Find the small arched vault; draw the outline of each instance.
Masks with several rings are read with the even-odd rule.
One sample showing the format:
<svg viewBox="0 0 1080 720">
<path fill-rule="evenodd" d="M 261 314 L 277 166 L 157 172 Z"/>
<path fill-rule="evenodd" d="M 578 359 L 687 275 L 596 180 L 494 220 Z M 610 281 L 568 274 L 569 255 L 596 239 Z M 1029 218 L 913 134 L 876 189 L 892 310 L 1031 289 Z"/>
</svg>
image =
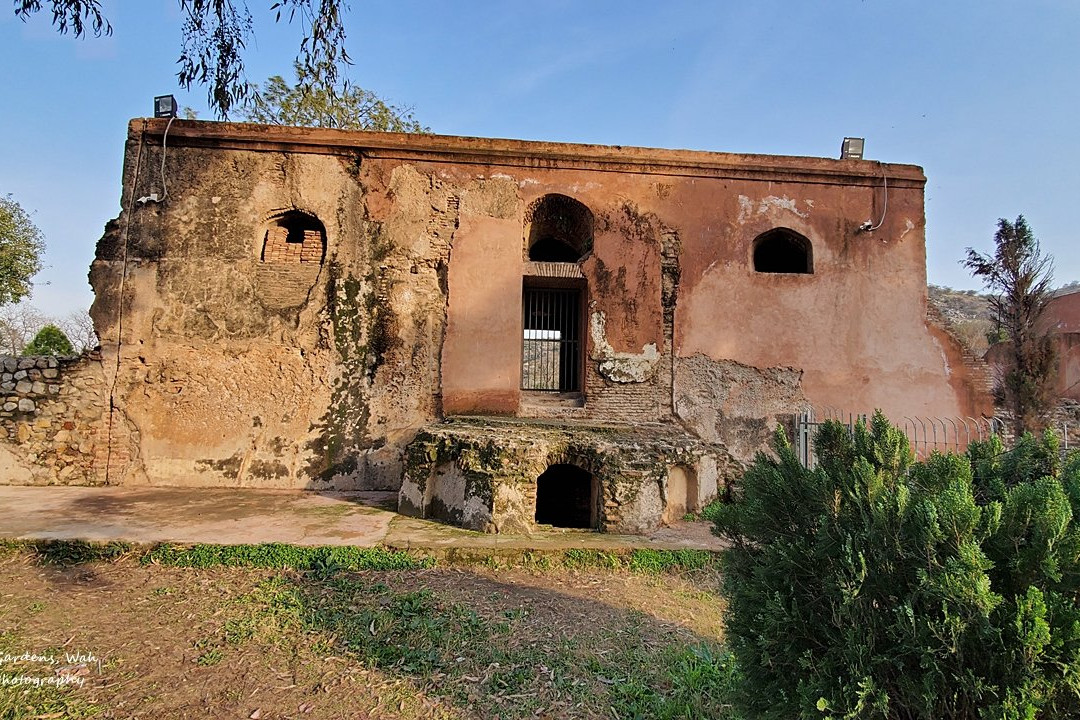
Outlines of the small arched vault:
<svg viewBox="0 0 1080 720">
<path fill-rule="evenodd" d="M 526 211 L 525 224 L 525 251 L 528 260 L 539 262 L 580 262 L 592 249 L 595 220 L 592 211 L 581 202 L 564 194 L 546 194 L 533 202 Z"/>
<path fill-rule="evenodd" d="M 753 269 L 760 273 L 814 274 L 812 242 L 803 235 L 789 228 L 779 227 L 765 232 L 756 237 L 753 243 Z"/>
<path fill-rule="evenodd" d="M 699 507 L 717 496 L 718 468 L 731 460 L 722 450 L 680 433 L 653 428 L 644 430 L 540 425 L 522 421 L 462 420 L 427 427 L 407 446 L 403 483 L 399 496 L 399 512 L 407 515 L 444 520 L 470 529 L 491 532 L 528 532 L 547 526 L 620 533 L 648 533 L 671 517 L 681 518 L 688 508 Z M 694 477 L 692 492 L 688 483 L 672 481 L 672 466 Z"/>
</svg>

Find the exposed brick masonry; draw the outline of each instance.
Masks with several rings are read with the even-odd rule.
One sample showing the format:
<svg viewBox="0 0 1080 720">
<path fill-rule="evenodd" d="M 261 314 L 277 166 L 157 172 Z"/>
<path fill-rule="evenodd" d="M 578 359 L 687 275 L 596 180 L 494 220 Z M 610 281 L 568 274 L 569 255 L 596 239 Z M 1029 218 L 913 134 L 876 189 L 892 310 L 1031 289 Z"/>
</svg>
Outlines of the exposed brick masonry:
<svg viewBox="0 0 1080 720">
<path fill-rule="evenodd" d="M 287 227 L 277 226 L 270 228 L 267 232 L 263 252 L 263 261 L 267 263 L 281 264 L 294 263 L 320 263 L 323 258 L 323 245 L 322 232 L 315 230 L 293 231 L 294 239 L 290 242 L 290 231 Z M 295 241 L 302 236 L 302 242 Z"/>
</svg>

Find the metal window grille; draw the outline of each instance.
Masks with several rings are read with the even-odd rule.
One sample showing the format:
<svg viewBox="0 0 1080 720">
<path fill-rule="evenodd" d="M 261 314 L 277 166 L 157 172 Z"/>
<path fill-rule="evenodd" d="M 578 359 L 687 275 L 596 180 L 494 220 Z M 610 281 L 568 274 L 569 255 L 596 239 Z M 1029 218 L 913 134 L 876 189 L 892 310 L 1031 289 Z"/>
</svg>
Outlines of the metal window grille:
<svg viewBox="0 0 1080 720">
<path fill-rule="evenodd" d="M 580 391 L 580 332 L 581 328 L 580 303 L 580 290 L 572 289 L 525 288 L 523 298 L 523 322 L 522 389 L 569 392 Z"/>
</svg>

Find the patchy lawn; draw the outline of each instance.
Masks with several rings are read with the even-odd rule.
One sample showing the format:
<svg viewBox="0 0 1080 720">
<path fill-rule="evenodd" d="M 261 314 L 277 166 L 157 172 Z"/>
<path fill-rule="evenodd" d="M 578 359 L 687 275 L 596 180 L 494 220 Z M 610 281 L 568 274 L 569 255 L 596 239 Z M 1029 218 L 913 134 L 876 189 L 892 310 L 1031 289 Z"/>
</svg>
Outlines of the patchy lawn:
<svg viewBox="0 0 1080 720">
<path fill-rule="evenodd" d="M 576 550 L 560 555 L 431 562 L 401 553 L 299 550 L 285 546 L 137 550 L 120 546 L 92 549 L 69 543 L 48 546 L 8 545 L 0 558 L 0 682 L 50 682 L 54 685 L 0 685 L 0 719 L 17 718 L 408 718 L 732 718 L 726 702 L 734 674 L 730 656 L 723 650 L 717 563 L 711 555 L 638 553 L 621 556 Z"/>
</svg>

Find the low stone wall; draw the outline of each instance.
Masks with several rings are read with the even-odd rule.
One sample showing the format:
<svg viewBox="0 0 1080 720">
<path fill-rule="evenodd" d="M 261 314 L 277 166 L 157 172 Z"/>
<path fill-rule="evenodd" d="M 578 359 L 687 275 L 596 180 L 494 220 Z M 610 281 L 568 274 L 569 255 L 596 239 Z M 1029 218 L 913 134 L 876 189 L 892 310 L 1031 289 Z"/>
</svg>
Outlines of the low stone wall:
<svg viewBox="0 0 1080 720">
<path fill-rule="evenodd" d="M 54 485 L 95 485 L 107 482 L 109 460 L 108 425 L 108 391 L 99 355 L 88 354 L 80 357 L 52 357 L 40 356 L 18 357 L 0 356 L 0 484 Z"/>
<path fill-rule="evenodd" d="M 484 418 L 458 418 L 423 429 L 407 448 L 404 478 L 399 495 L 399 513 L 440 520 L 478 531 L 519 533 L 537 529 L 537 478 L 552 465 L 569 464 L 581 469 L 595 480 L 599 494 L 594 501 L 595 530 L 618 533 L 645 533 L 700 507 L 716 497 L 721 479 L 729 476 L 736 462 L 721 446 L 710 444 L 668 425 L 588 425 L 581 423 L 562 425 L 537 421 Z"/>
</svg>

